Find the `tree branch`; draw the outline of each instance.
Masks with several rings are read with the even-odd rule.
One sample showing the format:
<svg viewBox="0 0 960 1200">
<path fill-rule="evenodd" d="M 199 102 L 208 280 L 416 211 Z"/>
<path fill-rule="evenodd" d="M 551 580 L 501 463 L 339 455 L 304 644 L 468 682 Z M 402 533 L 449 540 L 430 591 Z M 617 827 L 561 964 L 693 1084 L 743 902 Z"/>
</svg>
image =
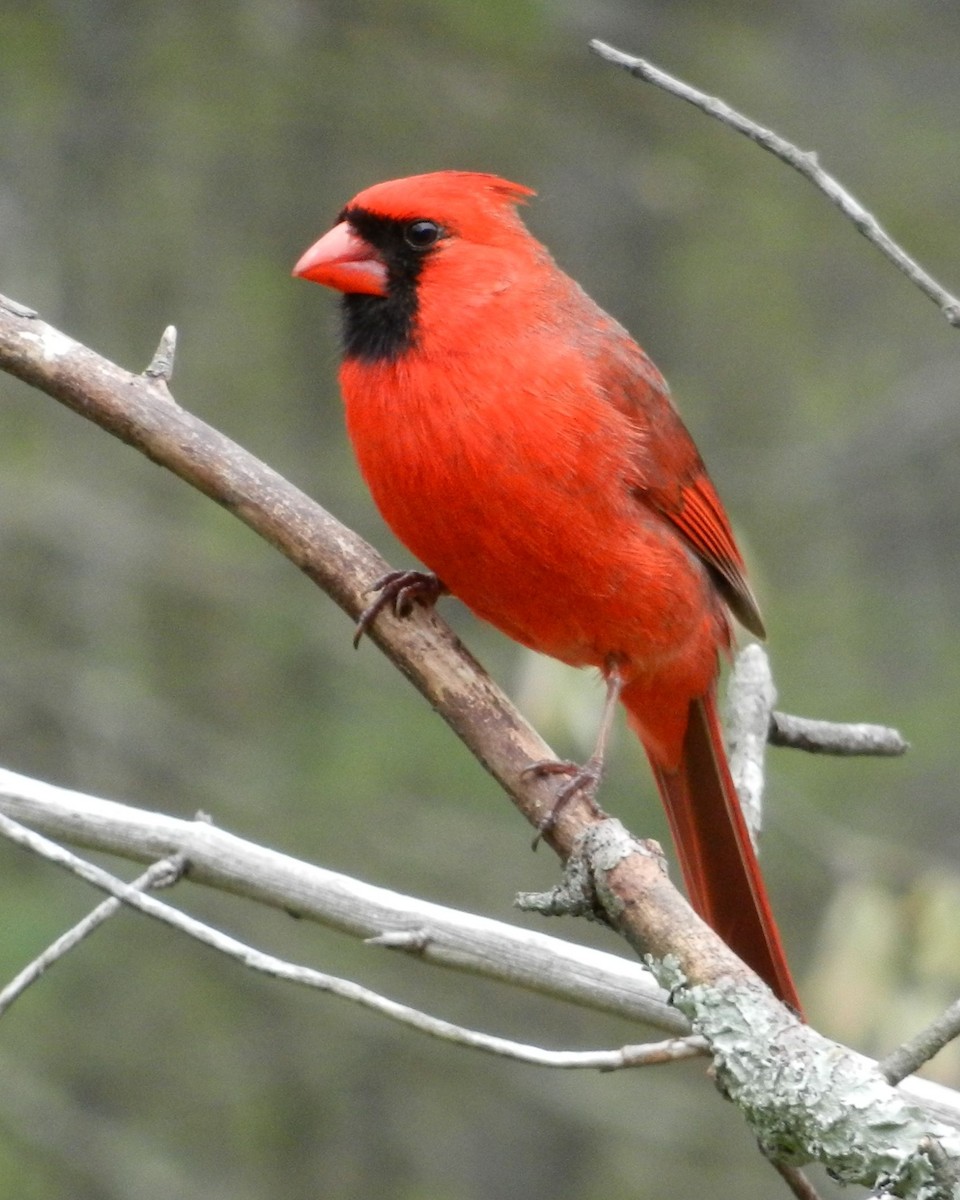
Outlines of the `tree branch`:
<svg viewBox="0 0 960 1200">
<path fill-rule="evenodd" d="M 238 895 L 367 941 L 369 945 L 406 950 L 425 963 L 470 973 L 653 1026 L 672 1037 L 690 1034 L 689 1021 L 669 1005 L 667 996 L 640 962 L 565 942 L 547 935 L 392 892 L 257 845 L 218 828 L 206 820 L 184 820 L 76 792 L 0 769 L 0 812 L 57 840 L 143 862 L 179 855 L 188 862 L 191 882 Z"/>
<path fill-rule="evenodd" d="M 960 327 L 960 299 L 952 295 L 903 250 L 881 225 L 872 213 L 833 177 L 821 168 L 815 152 L 803 151 L 777 134 L 746 117 L 721 99 L 709 95 L 670 75 L 646 60 L 625 53 L 595 38 L 590 43 L 591 50 L 605 60 L 687 102 L 763 147 L 797 171 L 817 187 L 895 267 L 906 275 L 925 295 L 936 303 L 946 320 L 954 327 Z"/>
<path fill-rule="evenodd" d="M 142 887 L 178 876 L 183 865 L 163 860 L 130 885 L 0 813 L 0 833 L 10 841 L 67 870 L 112 897 L 56 943 L 58 958 L 124 903 L 260 973 L 337 996 L 439 1040 L 544 1067 L 609 1071 L 647 1065 L 655 1065 L 704 1054 L 703 1039 L 686 1037 L 653 1044 L 623 1047 L 617 1050 L 552 1051 L 467 1029 L 397 1002 L 353 982 L 276 958 L 244 943 L 142 892 Z M 16 980 L 22 985 L 10 995 L 10 1001 L 42 972 L 31 967 Z"/>
<path fill-rule="evenodd" d="M 425 963 L 464 971 L 659 1028 L 671 1035 L 670 1044 L 690 1032 L 690 1022 L 667 1002 L 667 996 L 638 962 L 382 889 L 247 842 L 202 820 L 189 821 L 150 812 L 51 785 L 0 769 L 0 812 L 58 839 L 136 861 L 166 856 L 189 863 L 190 881 L 245 897 L 363 939 L 368 945 L 406 950 Z M 960 1094 L 924 1079 L 905 1079 L 899 1090 L 927 1113 L 928 1119 L 960 1128 Z"/>
<path fill-rule="evenodd" d="M 14 977 L 9 984 L 0 991 L 0 1016 L 34 983 L 57 961 L 69 952 L 115 914 L 121 908 L 121 901 L 114 896 L 99 905 L 71 929 L 59 937 L 42 953 Z M 174 856 L 152 864 L 144 873 L 128 885 L 135 889 L 166 888 L 178 881 L 184 869 L 184 861 L 181 856 Z"/>
<path fill-rule="evenodd" d="M 800 749 L 808 752 L 847 757 L 859 756 L 900 757 L 909 750 L 910 745 L 896 729 L 869 723 L 838 723 L 802 717 L 774 711 L 770 714 L 768 739 L 771 745 Z"/>
<path fill-rule="evenodd" d="M 960 1000 L 957 1000 L 923 1030 L 895 1050 L 880 1062 L 880 1068 L 889 1082 L 896 1084 L 911 1074 L 932 1058 L 951 1041 L 960 1036 Z"/>
</svg>

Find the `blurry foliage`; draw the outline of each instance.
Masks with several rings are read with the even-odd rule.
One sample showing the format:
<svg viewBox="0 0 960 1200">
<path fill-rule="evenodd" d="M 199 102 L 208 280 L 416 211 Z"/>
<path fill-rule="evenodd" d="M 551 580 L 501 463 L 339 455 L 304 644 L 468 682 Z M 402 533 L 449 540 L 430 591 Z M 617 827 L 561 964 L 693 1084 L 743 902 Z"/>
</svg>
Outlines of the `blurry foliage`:
<svg viewBox="0 0 960 1200">
<path fill-rule="evenodd" d="M 638 335 L 667 374 L 739 526 L 764 603 L 782 706 L 820 716 L 894 722 L 915 744 L 906 761 L 862 764 L 772 755 L 766 860 L 773 894 L 817 1024 L 879 1054 L 956 990 L 955 957 L 937 958 L 956 924 L 960 662 L 957 333 L 801 180 L 732 133 L 597 62 L 584 49 L 590 35 L 636 49 L 813 149 L 937 275 L 958 286 L 960 10 L 929 0 L 802 0 L 790 6 L 577 0 L 255 0 L 129 5 L 113 0 L 6 2 L 0 15 L 0 289 L 129 368 L 145 366 L 166 323 L 180 327 L 176 398 L 263 457 L 404 564 L 359 484 L 339 420 L 333 297 L 288 278 L 292 262 L 358 188 L 383 177 L 451 166 L 491 169 L 539 188 L 528 221 L 572 273 Z M 555 879 L 491 781 L 369 644 L 353 654 L 348 623 L 305 579 L 219 509 L 54 403 L 0 377 L 0 743 L 5 766 L 175 814 L 203 810 L 244 835 L 399 888 L 509 919 L 512 892 Z M 262 982 L 128 913 L 50 973 L 3 1020 L 0 1200 L 100 1197 L 395 1197 L 399 1200 L 675 1195 L 766 1196 L 774 1184 L 733 1109 L 717 1103 L 697 1064 L 634 1077 L 558 1077 L 425 1043 L 366 1014 Z M 242 936 L 468 1023 L 557 1046 L 637 1040 L 637 1030 L 423 968 L 184 885 L 176 899 Z M 0 977 L 6 978 L 94 901 L 87 890 L 0 846 Z M 579 752 L 595 684 L 542 669 L 449 602 L 444 609 L 500 679 L 522 691 L 561 751 Z M 636 746 L 619 738 L 605 792 L 608 805 L 644 833 L 666 836 Z M 872 871 L 835 850 L 870 835 Z M 601 932 L 566 925 L 554 930 L 616 948 Z"/>
<path fill-rule="evenodd" d="M 838 888 L 828 907 L 816 959 L 810 972 L 808 992 L 814 1002 L 828 1012 L 836 1037 L 880 1058 L 903 1038 L 903 1031 L 923 1028 L 953 1003 L 960 989 L 960 872 L 941 867 L 919 872 L 902 891 L 891 889 L 889 882 L 861 876 Z M 924 1071 L 931 1077 L 954 1087 L 960 1071 L 960 1044 L 954 1042 L 944 1049 Z"/>
</svg>

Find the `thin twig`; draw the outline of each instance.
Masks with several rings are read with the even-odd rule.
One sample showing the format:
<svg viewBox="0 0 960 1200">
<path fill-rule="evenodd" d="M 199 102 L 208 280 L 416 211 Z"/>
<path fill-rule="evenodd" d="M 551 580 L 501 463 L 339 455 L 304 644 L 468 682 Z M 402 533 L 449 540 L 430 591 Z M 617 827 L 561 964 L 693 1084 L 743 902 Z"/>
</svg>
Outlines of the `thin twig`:
<svg viewBox="0 0 960 1200">
<path fill-rule="evenodd" d="M 751 120 L 720 99 L 706 94 L 663 71 L 644 59 L 626 54 L 599 40 L 592 40 L 589 47 L 602 58 L 629 71 L 634 76 L 652 84 L 687 102 L 762 146 L 813 183 L 855 226 L 873 244 L 929 298 L 935 302 L 948 322 L 955 327 L 960 327 L 960 299 L 952 295 L 903 250 L 864 206 L 834 178 L 821 168 L 816 153 L 801 150 L 772 131 Z"/>
<path fill-rule="evenodd" d="M 148 377 L 167 383 L 171 380 L 173 372 L 177 345 L 177 331 L 175 326 L 169 325 L 163 331 L 158 346 L 150 363 L 143 373 Z"/>
<path fill-rule="evenodd" d="M 798 1168 L 771 1160 L 771 1164 L 786 1183 L 789 1189 L 798 1200 L 820 1200 L 819 1194 L 804 1173 Z"/>
<path fill-rule="evenodd" d="M 201 922 L 122 881 L 39 834 L 0 813 L 0 833 L 14 843 L 63 868 L 124 903 L 263 974 L 335 995 L 438 1039 L 536 1065 L 565 1069 L 589 1069 L 607 1071 L 645 1065 L 654 1065 L 704 1054 L 706 1046 L 700 1037 L 676 1038 L 643 1046 L 626 1046 L 615 1050 L 553 1051 L 474 1031 L 434 1017 L 380 995 L 349 980 L 345 980 L 271 956 Z"/>
<path fill-rule="evenodd" d="M 772 745 L 837 756 L 864 756 L 897 757 L 906 753 L 911 746 L 895 728 L 866 723 L 839 723 L 800 717 L 775 711 L 771 715 L 768 739 Z"/>
<path fill-rule="evenodd" d="M 205 821 L 177 818 L 63 788 L 0 769 L 0 812 L 54 840 L 146 863 L 181 852 L 189 861 L 191 883 L 246 898 L 348 935 L 417 956 L 424 964 L 525 989 L 541 998 L 557 999 L 651 1026 L 665 1036 L 687 1036 L 691 1028 L 639 961 L 600 951 L 539 932 L 379 887 L 245 840 Z M 400 934 L 399 945 L 392 944 L 392 934 Z"/>
<path fill-rule="evenodd" d="M 121 901 L 114 896 L 99 905 L 73 927 L 58 938 L 13 978 L 7 986 L 0 991 L 0 1016 L 52 965 L 92 933 L 120 909 Z M 139 890 L 169 887 L 178 881 L 182 874 L 185 864 L 183 857 L 176 855 L 153 864 L 127 886 Z"/>
<path fill-rule="evenodd" d="M 880 1061 L 879 1066 L 886 1079 L 892 1084 L 897 1084 L 932 1058 L 951 1041 L 960 1036 L 960 1000 L 957 1000 L 924 1029 Z"/>
<path fill-rule="evenodd" d="M 38 315 L 37 311 L 32 308 L 4 295 L 0 294 L 0 308 L 4 309 L 16 316 L 29 319 L 36 318 Z"/>
</svg>

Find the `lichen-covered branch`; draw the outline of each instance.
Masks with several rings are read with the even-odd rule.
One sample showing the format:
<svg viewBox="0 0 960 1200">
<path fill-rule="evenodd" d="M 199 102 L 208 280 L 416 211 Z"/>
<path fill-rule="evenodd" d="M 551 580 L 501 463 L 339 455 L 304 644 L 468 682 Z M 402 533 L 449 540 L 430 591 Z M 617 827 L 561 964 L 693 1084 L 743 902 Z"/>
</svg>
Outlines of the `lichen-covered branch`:
<svg viewBox="0 0 960 1200">
<path fill-rule="evenodd" d="M 715 990 L 709 998 L 686 990 L 677 978 L 676 1004 L 694 1018 L 694 1027 L 707 1039 L 713 1054 L 718 1086 L 744 1111 L 766 1154 L 777 1161 L 798 1166 L 814 1159 L 826 1164 L 841 1182 L 861 1184 L 880 1192 L 931 1200 L 944 1197 L 942 1164 L 935 1162 L 925 1139 L 933 1138 L 953 1165 L 960 1161 L 960 1133 L 936 1123 L 888 1083 L 879 1067 L 829 1041 L 808 1026 L 783 1021 L 768 1005 L 758 1005 L 752 992 L 733 986 L 727 991 Z M 670 962 L 657 974 L 665 987 L 671 983 Z"/>
<path fill-rule="evenodd" d="M 827 1039 L 771 1001 L 763 985 L 747 986 L 736 970 L 724 979 L 722 960 L 714 960 L 706 987 L 693 977 L 688 967 L 697 966 L 704 948 L 687 941 L 688 925 L 681 939 L 671 937 L 661 919 L 670 915 L 673 897 L 660 895 L 662 873 L 658 863 L 611 821 L 606 828 L 586 831 L 582 853 L 589 860 L 594 894 L 610 922 L 631 942 L 637 910 L 644 910 L 651 969 L 711 1048 L 718 1086 L 742 1111 L 770 1160 L 796 1167 L 818 1160 L 843 1182 L 861 1184 L 883 1193 L 926 1200 L 942 1200 L 955 1195 L 955 1183 L 945 1183 L 960 1162 L 960 1132 L 940 1124 L 889 1084 L 879 1066 Z"/>
</svg>

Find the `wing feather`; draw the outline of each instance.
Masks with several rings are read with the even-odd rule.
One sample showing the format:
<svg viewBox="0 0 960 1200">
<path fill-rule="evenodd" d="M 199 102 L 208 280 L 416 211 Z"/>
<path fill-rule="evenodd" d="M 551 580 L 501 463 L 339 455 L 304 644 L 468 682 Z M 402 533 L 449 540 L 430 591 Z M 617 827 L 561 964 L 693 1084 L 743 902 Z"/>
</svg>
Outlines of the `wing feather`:
<svg viewBox="0 0 960 1200">
<path fill-rule="evenodd" d="M 646 354 L 628 336 L 618 342 L 620 354 L 604 360 L 604 392 L 611 403 L 633 421 L 638 433 L 632 489 L 636 497 L 669 520 L 706 565 L 720 592 L 733 614 L 749 631 L 762 638 L 765 630 L 759 607 L 746 578 L 745 566 L 723 507 L 690 434 L 673 405 L 666 382 Z"/>
</svg>

